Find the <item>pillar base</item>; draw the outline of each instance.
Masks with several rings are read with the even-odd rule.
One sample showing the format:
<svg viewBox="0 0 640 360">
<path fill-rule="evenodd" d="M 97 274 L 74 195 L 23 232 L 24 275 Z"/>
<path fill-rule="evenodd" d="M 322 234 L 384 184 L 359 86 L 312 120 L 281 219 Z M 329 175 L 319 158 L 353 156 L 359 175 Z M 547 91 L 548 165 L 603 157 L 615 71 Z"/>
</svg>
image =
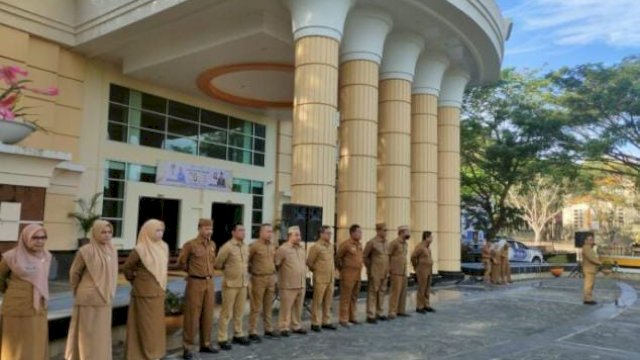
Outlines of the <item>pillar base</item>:
<svg viewBox="0 0 640 360">
<path fill-rule="evenodd" d="M 444 271 L 440 270 L 438 273 L 439 277 L 439 282 L 449 282 L 453 281 L 458 282 L 463 281 L 465 277 L 464 273 L 460 271 Z"/>
</svg>

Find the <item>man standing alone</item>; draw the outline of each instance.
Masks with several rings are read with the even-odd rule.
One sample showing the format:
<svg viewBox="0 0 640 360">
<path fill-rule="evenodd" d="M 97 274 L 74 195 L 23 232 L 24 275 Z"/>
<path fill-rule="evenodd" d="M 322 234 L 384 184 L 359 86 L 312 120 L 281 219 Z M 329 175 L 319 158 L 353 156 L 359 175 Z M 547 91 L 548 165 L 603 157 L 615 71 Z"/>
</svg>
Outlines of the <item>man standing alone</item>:
<svg viewBox="0 0 640 360">
<path fill-rule="evenodd" d="M 257 333 L 257 325 L 258 317 L 262 314 L 265 337 L 275 338 L 279 336 L 273 332 L 272 317 L 272 307 L 275 294 L 276 280 L 275 258 L 276 246 L 272 243 L 273 231 L 271 224 L 261 224 L 259 232 L 259 239 L 249 247 L 249 272 L 251 276 L 250 312 L 249 319 L 249 340 L 256 342 L 261 342 L 260 336 Z"/>
<path fill-rule="evenodd" d="M 389 259 L 388 244 L 386 238 L 386 225 L 382 223 L 376 225 L 376 236 L 367 243 L 363 255 L 364 263 L 367 269 L 368 290 L 367 305 L 367 322 L 374 324 L 379 320 L 388 320 L 384 314 L 384 300 L 389 274 Z"/>
<path fill-rule="evenodd" d="M 344 327 L 350 327 L 349 323 L 355 324 L 359 324 L 356 315 L 356 309 L 357 301 L 360 289 L 360 280 L 363 263 L 363 248 L 360 242 L 362 234 L 360 226 L 354 224 L 349 228 L 350 238 L 342 243 L 339 248 L 336 255 L 336 262 L 337 266 L 340 271 L 340 304 L 339 317 L 340 325 Z"/>
<path fill-rule="evenodd" d="M 275 259 L 275 263 L 279 273 L 280 304 L 279 321 L 279 327 L 281 335 L 287 337 L 290 335 L 290 325 L 294 333 L 305 335 L 308 332 L 301 326 L 301 319 L 305 294 L 306 267 L 305 262 L 305 250 L 300 244 L 301 238 L 299 226 L 293 226 L 288 229 L 288 237 L 287 242 L 280 246 L 276 253 Z"/>
<path fill-rule="evenodd" d="M 407 264 L 408 246 L 407 241 L 410 237 L 409 226 L 400 226 L 398 229 L 398 236 L 395 240 L 391 242 L 389 249 L 389 260 L 391 291 L 389 301 L 389 319 L 394 319 L 398 316 L 406 317 L 410 316 L 406 312 L 407 278 Z"/>
<path fill-rule="evenodd" d="M 593 235 L 589 235 L 585 240 L 582 255 L 583 260 L 582 263 L 584 277 L 583 288 L 583 302 L 587 305 L 595 305 L 598 303 L 593 300 L 592 294 L 595 281 L 595 277 L 598 270 L 598 266 L 602 264 L 593 248 L 594 244 L 594 239 Z"/>
<path fill-rule="evenodd" d="M 433 263 L 430 245 L 432 241 L 432 234 L 429 230 L 422 233 L 422 242 L 414 248 L 411 257 L 411 261 L 416 273 L 418 284 L 418 290 L 416 296 L 416 311 L 419 313 L 434 312 L 436 311 L 430 306 L 430 293 L 432 277 L 432 271 Z"/>
<path fill-rule="evenodd" d="M 311 319 L 311 329 L 316 332 L 320 332 L 322 328 L 332 330 L 336 330 L 336 326 L 331 323 L 331 307 L 333 299 L 334 285 L 334 254 L 333 247 L 331 243 L 331 231 L 329 226 L 322 226 L 319 231 L 318 241 L 311 247 L 307 260 L 307 265 L 313 273 L 313 299 Z"/>
</svg>

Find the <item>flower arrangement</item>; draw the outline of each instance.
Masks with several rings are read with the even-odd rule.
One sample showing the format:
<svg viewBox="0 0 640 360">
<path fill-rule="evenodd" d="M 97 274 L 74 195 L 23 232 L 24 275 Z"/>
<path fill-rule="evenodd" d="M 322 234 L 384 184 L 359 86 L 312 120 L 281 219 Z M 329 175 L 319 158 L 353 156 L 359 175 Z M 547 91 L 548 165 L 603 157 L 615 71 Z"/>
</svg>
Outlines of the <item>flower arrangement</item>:
<svg viewBox="0 0 640 360">
<path fill-rule="evenodd" d="M 0 93 L 0 120 L 15 121 L 20 119 L 24 122 L 30 123 L 38 128 L 40 128 L 35 121 L 28 121 L 24 118 L 29 115 L 25 111 L 28 107 L 18 107 L 19 100 L 24 96 L 25 92 L 49 96 L 56 96 L 59 92 L 58 88 L 54 87 L 49 87 L 44 89 L 34 88 L 28 85 L 33 81 L 26 79 L 28 72 L 17 66 L 4 66 L 0 68 L 0 79 L 8 88 Z"/>
</svg>

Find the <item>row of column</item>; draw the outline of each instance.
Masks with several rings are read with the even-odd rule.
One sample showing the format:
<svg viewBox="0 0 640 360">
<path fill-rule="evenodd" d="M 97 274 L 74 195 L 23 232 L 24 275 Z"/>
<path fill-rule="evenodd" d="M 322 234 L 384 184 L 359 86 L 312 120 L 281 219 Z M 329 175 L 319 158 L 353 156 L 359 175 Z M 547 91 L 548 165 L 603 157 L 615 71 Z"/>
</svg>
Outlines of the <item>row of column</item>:
<svg viewBox="0 0 640 360">
<path fill-rule="evenodd" d="M 353 0 L 289 0 L 288 4 L 291 11 L 295 44 L 295 79 L 293 121 L 293 162 L 291 182 L 292 203 L 323 206 L 325 224 L 333 225 L 336 213 L 338 239 L 348 239 L 348 227 L 355 222 L 362 225 L 365 239 L 374 237 L 375 222 L 385 222 L 389 229 L 389 238 L 393 238 L 397 227 L 409 223 L 413 231 L 412 244 L 418 243 L 423 229 L 434 232 L 433 254 L 440 272 L 460 272 L 460 141 L 459 120 L 462 95 L 469 78 L 466 73 L 451 66 L 447 57 L 425 46 L 425 41 L 420 35 L 411 33 L 392 33 L 393 21 L 388 15 L 376 9 L 351 9 Z M 336 155 L 338 143 L 338 189 L 336 194 Z M 336 128 L 338 108 L 341 114 L 339 132 Z"/>
</svg>

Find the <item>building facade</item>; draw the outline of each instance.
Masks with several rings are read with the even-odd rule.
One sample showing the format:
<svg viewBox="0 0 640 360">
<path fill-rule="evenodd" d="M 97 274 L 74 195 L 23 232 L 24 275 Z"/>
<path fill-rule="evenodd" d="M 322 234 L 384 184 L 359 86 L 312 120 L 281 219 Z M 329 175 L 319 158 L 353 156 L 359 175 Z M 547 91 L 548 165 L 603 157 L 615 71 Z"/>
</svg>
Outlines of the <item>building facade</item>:
<svg viewBox="0 0 640 360">
<path fill-rule="evenodd" d="M 76 1 L 1 0 L 0 11 L 0 65 L 17 65 L 27 69 L 35 85 L 58 85 L 61 94 L 53 99 L 33 95 L 22 99 L 47 132 L 35 132 L 17 145 L 0 145 L 0 241 L 7 245 L 15 241 L 20 225 L 40 221 L 49 229 L 51 250 L 73 250 L 77 247 L 78 227 L 66 214 L 77 209 L 75 200 L 103 192 L 99 205 L 102 215 L 116 225 L 116 244 L 123 249 L 133 248 L 138 228 L 148 217 L 162 218 L 167 225 L 166 240 L 174 250 L 194 234 L 199 216 L 216 219 L 216 241 L 224 241 L 228 226 L 241 221 L 254 235 L 260 222 L 278 223 L 283 203 L 323 206 L 323 223 L 336 227 L 336 241 L 345 240 L 350 223 L 362 225 L 365 240 L 373 236 L 376 222 L 385 221 L 393 238 L 396 226 L 410 224 L 414 243 L 424 229 L 434 231 L 436 267 L 442 272 L 459 272 L 460 262 L 460 108 L 464 88 L 497 80 L 511 23 L 504 18 L 493 0 L 444 1 L 410 0 L 387 1 L 377 0 L 98 0 Z"/>
</svg>

